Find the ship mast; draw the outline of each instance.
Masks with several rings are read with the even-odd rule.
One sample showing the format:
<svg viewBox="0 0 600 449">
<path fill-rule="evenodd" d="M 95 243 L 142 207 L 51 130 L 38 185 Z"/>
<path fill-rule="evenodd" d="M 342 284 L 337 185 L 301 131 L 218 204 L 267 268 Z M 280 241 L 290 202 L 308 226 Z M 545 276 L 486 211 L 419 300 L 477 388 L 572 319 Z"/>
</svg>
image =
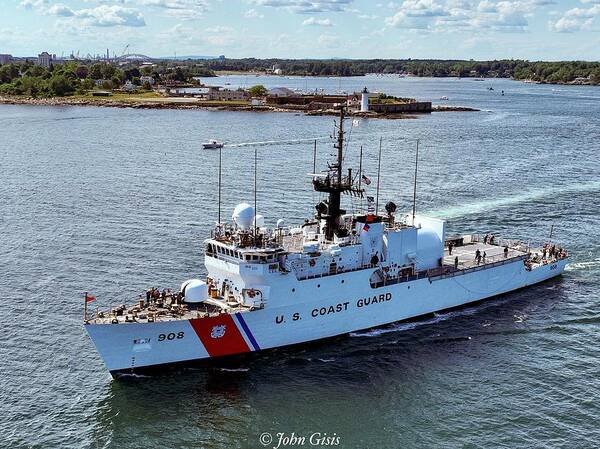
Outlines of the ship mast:
<svg viewBox="0 0 600 449">
<path fill-rule="evenodd" d="M 345 111 L 345 105 L 340 105 L 340 121 L 338 129 L 337 141 L 334 146 L 337 150 L 337 158 L 335 163 L 329 165 L 329 172 L 325 178 L 313 178 L 313 186 L 315 191 L 329 193 L 328 200 L 320 203 L 316 206 L 317 212 L 317 219 L 325 219 L 326 223 L 324 231 L 325 235 L 328 240 L 332 240 L 334 235 L 340 228 L 340 218 L 346 211 L 341 209 L 341 193 L 348 192 L 362 197 L 362 189 L 353 187 L 352 170 L 348 168 L 348 177 L 343 177 L 343 162 L 344 132 L 343 127 Z"/>
</svg>

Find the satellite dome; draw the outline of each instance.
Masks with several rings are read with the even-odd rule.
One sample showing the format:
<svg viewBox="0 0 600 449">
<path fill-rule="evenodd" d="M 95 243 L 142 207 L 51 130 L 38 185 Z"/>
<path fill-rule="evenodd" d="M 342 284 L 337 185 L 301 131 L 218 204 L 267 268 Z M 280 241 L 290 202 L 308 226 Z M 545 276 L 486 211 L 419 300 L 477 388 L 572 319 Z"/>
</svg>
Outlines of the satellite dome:
<svg viewBox="0 0 600 449">
<path fill-rule="evenodd" d="M 203 301 L 208 298 L 208 290 L 206 282 L 197 279 L 193 279 L 187 281 L 182 284 L 180 290 L 184 298 L 185 302 L 190 303 L 198 303 Z"/>
<path fill-rule="evenodd" d="M 284 219 L 278 219 L 276 224 L 277 228 L 283 228 L 285 224 L 285 223 Z"/>
<path fill-rule="evenodd" d="M 243 229 L 251 228 L 254 218 L 254 208 L 246 203 L 241 203 L 235 207 L 232 217 L 236 225 Z"/>
</svg>

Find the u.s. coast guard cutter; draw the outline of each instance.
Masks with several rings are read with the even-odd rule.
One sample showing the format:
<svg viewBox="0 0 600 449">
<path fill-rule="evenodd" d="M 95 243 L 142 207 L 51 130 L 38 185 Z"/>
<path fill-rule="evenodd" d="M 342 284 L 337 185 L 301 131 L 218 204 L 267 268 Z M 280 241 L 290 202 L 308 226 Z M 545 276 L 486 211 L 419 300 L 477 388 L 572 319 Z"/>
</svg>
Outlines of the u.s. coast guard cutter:
<svg viewBox="0 0 600 449">
<path fill-rule="evenodd" d="M 183 283 L 179 292 L 150 290 L 132 306 L 120 306 L 107 312 L 85 313 L 85 327 L 111 374 L 134 373 L 167 364 L 235 355 L 316 340 L 382 325 L 464 305 L 540 282 L 563 273 L 567 260 L 567 253 L 555 245 L 533 248 L 519 242 L 491 236 L 466 235 L 447 238 L 443 220 L 421 216 L 397 217 L 395 204 L 386 204 L 386 213 L 347 214 L 341 207 L 341 194 L 363 195 L 358 181 L 363 173 L 343 172 L 344 125 L 342 108 L 337 140 L 337 159 L 323 175 L 313 175 L 313 189 L 328 195 L 327 199 L 317 204 L 315 217 L 298 227 L 287 227 L 280 221 L 274 229 L 266 229 L 252 206 L 241 204 L 235 208 L 232 224 L 217 223 L 210 239 L 205 241 L 205 264 L 208 274 L 205 280 L 194 279 Z"/>
</svg>

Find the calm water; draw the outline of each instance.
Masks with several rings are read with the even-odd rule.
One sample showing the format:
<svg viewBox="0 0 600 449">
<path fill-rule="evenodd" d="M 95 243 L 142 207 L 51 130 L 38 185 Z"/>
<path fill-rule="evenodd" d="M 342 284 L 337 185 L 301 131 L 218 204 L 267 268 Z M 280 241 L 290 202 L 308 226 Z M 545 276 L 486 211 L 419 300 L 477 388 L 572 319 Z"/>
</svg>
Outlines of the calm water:
<svg viewBox="0 0 600 449">
<path fill-rule="evenodd" d="M 233 370 L 191 369 L 125 382 L 112 381 L 81 326 L 83 290 L 92 290 L 102 308 L 124 302 L 151 285 L 174 287 L 187 278 L 204 274 L 201 245 L 216 217 L 216 153 L 199 150 L 201 142 L 213 137 L 226 140 L 224 209 L 227 216 L 239 200 L 251 201 L 253 148 L 259 147 L 259 208 L 270 224 L 283 217 L 290 223 L 310 215 L 318 196 L 310 190 L 308 172 L 312 171 L 312 139 L 319 138 L 319 163 L 326 161 L 334 119 L 290 114 L 0 106 L 0 327 L 0 447 L 72 448 L 215 448 L 260 447 L 261 433 L 308 436 L 315 431 L 340 436 L 340 448 L 438 447 L 461 448 L 593 448 L 600 443 L 599 307 L 600 277 L 600 88 L 535 86 L 506 81 L 437 80 L 386 78 L 323 79 L 231 77 L 212 81 L 247 86 L 259 83 L 333 91 L 363 88 L 433 100 L 448 95 L 449 103 L 484 109 L 478 113 L 440 113 L 414 120 L 364 120 L 352 130 L 347 162 L 356 162 L 360 144 L 366 149 L 365 172 L 375 177 L 378 139 L 383 136 L 382 202 L 392 199 L 404 210 L 410 209 L 414 139 L 422 140 L 418 209 L 449 218 L 452 232 L 481 231 L 543 240 L 554 222 L 555 236 L 571 250 L 573 262 L 562 278 L 475 307 L 424 321 L 359 334 L 298 350 L 281 350 L 244 363 Z"/>
</svg>

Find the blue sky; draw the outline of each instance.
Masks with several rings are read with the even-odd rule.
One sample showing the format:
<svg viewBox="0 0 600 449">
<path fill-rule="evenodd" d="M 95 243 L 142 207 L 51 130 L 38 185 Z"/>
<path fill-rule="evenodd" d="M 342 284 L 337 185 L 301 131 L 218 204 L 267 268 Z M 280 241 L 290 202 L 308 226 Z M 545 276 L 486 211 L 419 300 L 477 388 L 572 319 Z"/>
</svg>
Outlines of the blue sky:
<svg viewBox="0 0 600 449">
<path fill-rule="evenodd" d="M 61 55 L 79 51 L 81 55 L 105 52 L 107 48 L 120 55 L 127 44 L 128 52 L 155 56 L 190 55 L 224 55 L 231 57 L 325 58 L 330 57 L 365 58 L 452 58 L 471 59 L 516 58 L 551 60 L 579 59 L 600 60 L 600 0 L 406 0 L 392 1 L 344 0 L 82 0 L 0 0 L 0 52 L 16 55 L 32 55 L 44 50 Z"/>
</svg>

